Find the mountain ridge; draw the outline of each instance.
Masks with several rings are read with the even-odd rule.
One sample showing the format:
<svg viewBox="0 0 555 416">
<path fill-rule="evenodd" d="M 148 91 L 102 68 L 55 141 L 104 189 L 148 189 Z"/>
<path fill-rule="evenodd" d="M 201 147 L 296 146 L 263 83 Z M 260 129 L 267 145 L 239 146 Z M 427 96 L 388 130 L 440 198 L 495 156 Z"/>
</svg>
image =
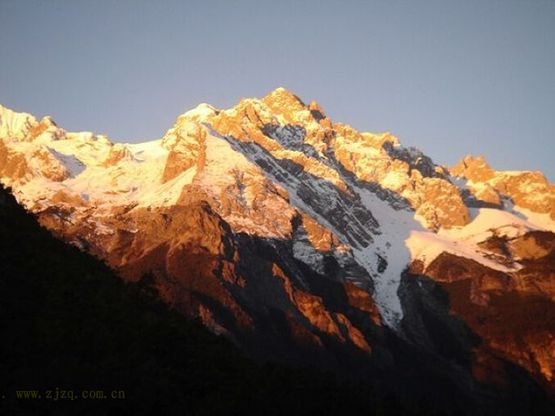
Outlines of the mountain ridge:
<svg viewBox="0 0 555 416">
<path fill-rule="evenodd" d="M 551 312 L 555 296 L 552 236 L 555 229 L 555 187 L 535 172 L 496 172 L 481 158 L 466 158 L 453 168 L 438 165 L 416 148 L 405 148 L 391 133 L 360 133 L 348 125 L 332 122 L 315 101 L 308 105 L 287 90 L 279 88 L 261 99 L 243 99 L 228 111 L 203 104 L 181 115 L 161 139 L 140 144 L 112 144 L 106 137 L 85 133 L 67 133 L 49 118 L 38 120 L 0 107 L 0 180 L 56 235 L 101 258 L 127 279 L 135 280 L 147 272 L 154 273 L 162 297 L 188 316 L 197 317 L 215 332 L 222 333 L 255 355 L 293 356 L 307 345 L 334 359 L 362 354 L 379 369 L 378 357 L 399 361 L 388 335 L 423 349 L 440 358 L 444 353 L 428 315 L 452 332 L 452 342 L 460 346 L 455 355 L 471 347 L 471 378 L 495 368 L 498 379 L 508 380 L 502 361 L 522 367 L 548 390 L 553 389 L 555 366 L 555 326 Z M 517 319 L 514 336 L 501 331 L 506 319 L 515 319 L 505 304 L 511 297 L 523 312 L 532 301 L 547 311 L 531 329 Z M 448 317 L 452 312 L 467 325 L 469 333 Z M 469 332 L 482 339 L 482 347 L 473 346 Z M 438 296 L 446 296 L 454 303 L 447 310 Z"/>
</svg>

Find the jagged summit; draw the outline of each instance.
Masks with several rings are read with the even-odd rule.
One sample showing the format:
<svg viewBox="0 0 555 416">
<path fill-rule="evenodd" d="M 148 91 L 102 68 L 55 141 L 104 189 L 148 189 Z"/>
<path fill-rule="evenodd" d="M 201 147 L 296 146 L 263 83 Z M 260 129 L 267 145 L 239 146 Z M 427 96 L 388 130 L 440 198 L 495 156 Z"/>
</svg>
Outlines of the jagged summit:
<svg viewBox="0 0 555 416">
<path fill-rule="evenodd" d="M 278 88 L 262 98 L 246 98 L 227 110 L 203 104 L 179 116 L 162 138 L 144 143 L 112 143 L 108 138 L 90 133 L 68 133 L 47 117 L 38 122 L 33 116 L 0 107 L 0 179 L 53 233 L 101 258 L 128 280 L 153 272 L 165 299 L 190 316 L 197 317 L 213 330 L 246 345 L 258 345 L 251 334 L 264 334 L 266 345 L 281 345 L 280 334 L 318 350 L 353 350 L 372 355 L 373 345 L 388 349 L 378 334 L 384 328 L 429 350 L 436 337 L 426 325 L 426 313 L 438 314 L 453 333 L 459 333 L 444 306 L 433 305 L 428 312 L 415 312 L 436 295 L 433 284 L 452 290 L 457 314 L 484 338 L 486 354 L 497 354 L 524 367 L 545 383 L 553 380 L 549 350 L 555 348 L 551 338 L 546 338 L 549 314 L 535 327 L 522 326 L 515 333 L 530 332 L 526 358 L 515 355 L 521 341 L 476 322 L 489 322 L 496 313 L 510 313 L 496 302 L 499 296 L 553 298 L 551 268 L 552 234 L 555 229 L 555 188 L 536 172 L 499 172 L 491 168 L 483 158 L 468 157 L 449 170 L 414 148 L 405 148 L 393 134 L 360 132 L 348 125 L 331 121 L 315 101 L 307 105 L 288 90 Z M 427 276 L 416 287 L 409 273 Z"/>
<path fill-rule="evenodd" d="M 479 155 L 475 157 L 471 155 L 467 155 L 454 166 L 450 170 L 451 173 L 456 176 L 465 177 L 468 179 L 479 181 L 491 179 L 494 175 L 494 171 L 487 162 L 483 155 Z"/>
<path fill-rule="evenodd" d="M 277 107 L 286 107 L 290 106 L 301 107 L 306 107 L 305 103 L 296 95 L 283 87 L 279 87 L 269 93 L 261 100 L 269 105 Z"/>
</svg>

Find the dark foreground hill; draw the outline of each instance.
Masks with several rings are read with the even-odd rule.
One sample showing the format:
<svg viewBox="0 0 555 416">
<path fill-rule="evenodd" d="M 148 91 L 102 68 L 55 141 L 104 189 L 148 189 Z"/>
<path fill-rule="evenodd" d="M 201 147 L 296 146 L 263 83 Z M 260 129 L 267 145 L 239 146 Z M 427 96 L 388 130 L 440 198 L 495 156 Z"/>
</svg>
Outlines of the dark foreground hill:
<svg viewBox="0 0 555 416">
<path fill-rule="evenodd" d="M 17 204 L 11 194 L 0 187 L 0 394 L 0 414 L 12 415 L 47 414 L 203 414 L 429 414 L 421 403 L 419 410 L 409 412 L 391 396 L 377 400 L 369 387 L 351 380 L 339 380 L 334 376 L 308 369 L 295 369 L 277 365 L 255 363 L 245 358 L 226 340 L 210 333 L 199 323 L 189 321 L 157 300 L 147 278 L 135 284 L 125 283 L 100 261 L 54 238 Z"/>
</svg>

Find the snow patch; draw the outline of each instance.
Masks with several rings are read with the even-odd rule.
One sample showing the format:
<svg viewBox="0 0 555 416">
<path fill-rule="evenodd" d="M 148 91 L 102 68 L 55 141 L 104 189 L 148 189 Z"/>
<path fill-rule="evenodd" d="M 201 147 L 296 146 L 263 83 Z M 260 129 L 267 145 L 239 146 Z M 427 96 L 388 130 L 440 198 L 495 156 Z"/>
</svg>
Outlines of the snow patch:
<svg viewBox="0 0 555 416">
<path fill-rule="evenodd" d="M 527 223 L 538 229 L 553 232 L 555 233 L 555 222 L 548 213 L 539 213 L 523 208 L 519 206 L 514 206 L 513 209 L 515 212 L 525 217 Z"/>
<path fill-rule="evenodd" d="M 412 260 L 421 260 L 426 267 L 441 253 L 446 252 L 471 259 L 490 268 L 504 272 L 514 272 L 520 268 L 519 263 L 511 267 L 496 262 L 487 257 L 485 252 L 477 245 L 495 235 L 510 238 L 515 238 L 538 228 L 535 224 L 503 210 L 488 208 L 481 208 L 477 209 L 471 209 L 474 219 L 468 224 L 463 227 L 456 227 L 449 229 L 442 229 L 436 232 L 412 230 L 406 244 L 410 251 Z"/>
</svg>

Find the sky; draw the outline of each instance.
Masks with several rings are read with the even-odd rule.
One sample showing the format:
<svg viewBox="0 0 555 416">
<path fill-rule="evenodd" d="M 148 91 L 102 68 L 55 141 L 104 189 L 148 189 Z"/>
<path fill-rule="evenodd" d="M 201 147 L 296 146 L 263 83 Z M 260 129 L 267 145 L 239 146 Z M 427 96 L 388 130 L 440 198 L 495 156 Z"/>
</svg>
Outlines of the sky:
<svg viewBox="0 0 555 416">
<path fill-rule="evenodd" d="M 243 1 L 35 0 L 0 0 L 0 103 L 15 110 L 29 112 L 39 117 L 50 115 L 66 130 L 102 133 L 119 142 L 137 142 L 161 137 L 179 115 L 204 101 L 222 109 L 230 107 L 244 97 L 261 97 L 281 85 L 308 102 L 316 100 L 333 120 L 347 123 L 361 131 L 389 131 L 399 137 L 403 145 L 418 147 L 440 164 L 451 165 L 467 154 L 483 154 L 496 170 L 541 170 L 555 183 L 555 0 L 322 1 Z"/>
</svg>

